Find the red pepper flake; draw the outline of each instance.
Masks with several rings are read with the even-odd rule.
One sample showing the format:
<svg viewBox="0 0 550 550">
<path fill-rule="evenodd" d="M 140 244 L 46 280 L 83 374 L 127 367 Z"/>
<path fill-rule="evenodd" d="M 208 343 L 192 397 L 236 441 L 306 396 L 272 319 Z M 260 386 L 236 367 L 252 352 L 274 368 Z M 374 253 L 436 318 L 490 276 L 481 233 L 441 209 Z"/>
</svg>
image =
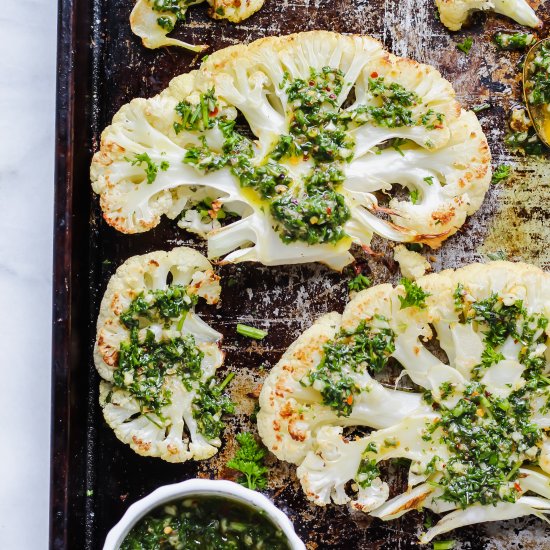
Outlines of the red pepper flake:
<svg viewBox="0 0 550 550">
<path fill-rule="evenodd" d="M 522 490 L 520 484 L 516 481 L 514 484 L 514 486 L 516 490 L 516 491 L 521 492 L 522 492 Z"/>
<path fill-rule="evenodd" d="M 378 77 L 378 73 L 374 71 L 375 72 L 372 72 L 370 76 L 372 77 L 370 78 L 376 78 Z"/>
<path fill-rule="evenodd" d="M 332 211 L 331 207 L 327 207 L 326 210 L 326 212 L 329 216 L 332 212 Z"/>
<path fill-rule="evenodd" d="M 313 81 L 309 81 L 309 85 L 312 86 L 316 85 L 315 84 L 315 82 Z"/>
<path fill-rule="evenodd" d="M 352 405 L 354 399 L 352 394 L 351 394 L 347 397 L 346 402 L 348 405 Z"/>
<path fill-rule="evenodd" d="M 208 114 L 210 115 L 208 116 L 213 117 L 217 115 L 219 111 L 218 107 L 214 107 L 216 108 Z"/>
</svg>

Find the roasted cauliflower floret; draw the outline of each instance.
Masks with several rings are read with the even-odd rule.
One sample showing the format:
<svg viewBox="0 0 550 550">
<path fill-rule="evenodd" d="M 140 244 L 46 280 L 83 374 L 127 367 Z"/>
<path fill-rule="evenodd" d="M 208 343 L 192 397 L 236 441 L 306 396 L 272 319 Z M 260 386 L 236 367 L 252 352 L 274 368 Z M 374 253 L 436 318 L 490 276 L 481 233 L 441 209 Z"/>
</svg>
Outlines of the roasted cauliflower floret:
<svg viewBox="0 0 550 550">
<path fill-rule="evenodd" d="M 131 30 L 141 38 L 144 46 L 151 49 L 167 46 L 178 46 L 197 52 L 204 50 L 209 45 L 195 45 L 167 36 L 174 28 L 178 21 L 184 21 L 187 9 L 191 6 L 202 2 L 205 0 L 138 0 L 133 9 L 130 18 Z M 208 13 L 213 19 L 226 19 L 231 22 L 238 23 L 248 18 L 263 6 L 264 0 L 207 0 L 210 6 Z"/>
<path fill-rule="evenodd" d="M 537 27 L 541 25 L 541 21 L 536 15 L 534 11 L 525 0 L 436 0 L 436 4 L 438 8 L 441 22 L 448 28 L 453 31 L 459 31 L 466 22 L 471 14 L 476 11 L 493 11 L 511 18 L 521 24 L 531 27 Z"/>
<path fill-rule="evenodd" d="M 261 392 L 257 426 L 264 443 L 278 458 L 298 465 L 297 474 L 307 497 L 317 505 L 345 504 L 384 520 L 394 519 L 413 509 L 427 508 L 445 516 L 421 537 L 422 542 L 460 526 L 487 521 L 550 513 L 550 441 L 545 430 L 550 426 L 550 353 L 548 347 L 550 331 L 550 276 L 534 266 L 498 261 L 424 276 L 413 282 L 405 279 L 400 286 L 380 285 L 359 292 L 341 314 L 326 314 L 293 343 L 267 377 Z M 389 500 L 388 484 L 381 478 L 379 462 L 398 458 L 410 460 L 408 491 Z M 398 362 L 409 379 L 423 391 L 404 391 L 383 385 L 377 380 L 390 360 Z M 431 350 L 436 340 L 443 355 Z M 374 429 L 364 437 L 365 428 Z"/>
<path fill-rule="evenodd" d="M 379 42 L 365 36 L 348 36 L 318 31 L 263 39 L 246 46 L 238 45 L 213 53 L 198 70 L 175 78 L 167 89 L 153 99 L 135 99 L 120 110 L 102 136 L 101 145 L 91 164 L 92 189 L 99 195 L 105 221 L 127 234 L 146 231 L 158 224 L 162 215 L 178 219 L 178 225 L 207 237 L 209 257 L 231 262 L 252 261 L 273 265 L 319 261 L 339 270 L 353 259 L 348 251 L 353 242 L 367 246 L 375 233 L 397 242 L 423 242 L 435 247 L 454 232 L 479 208 L 491 180 L 490 155 L 487 142 L 475 114 L 461 109 L 450 84 L 434 68 L 386 53 Z M 235 122 L 241 114 L 256 139 L 251 139 Z M 199 205 L 206 198 L 217 207 L 215 211 Z M 390 197 L 387 204 L 378 203 L 381 196 Z"/>
<path fill-rule="evenodd" d="M 199 298 L 213 305 L 219 300 L 220 288 L 219 281 L 205 257 L 190 248 L 180 247 L 168 252 L 161 251 L 131 258 L 119 267 L 109 283 L 101 304 L 94 355 L 95 365 L 102 378 L 100 389 L 100 401 L 107 424 L 114 429 L 116 436 L 139 454 L 159 457 L 170 462 L 181 462 L 191 459 L 206 459 L 215 454 L 220 445 L 221 415 L 233 408 L 215 380 L 216 369 L 223 363 L 223 353 L 220 349 L 221 334 L 211 328 L 194 313 L 194 307 Z"/>
</svg>

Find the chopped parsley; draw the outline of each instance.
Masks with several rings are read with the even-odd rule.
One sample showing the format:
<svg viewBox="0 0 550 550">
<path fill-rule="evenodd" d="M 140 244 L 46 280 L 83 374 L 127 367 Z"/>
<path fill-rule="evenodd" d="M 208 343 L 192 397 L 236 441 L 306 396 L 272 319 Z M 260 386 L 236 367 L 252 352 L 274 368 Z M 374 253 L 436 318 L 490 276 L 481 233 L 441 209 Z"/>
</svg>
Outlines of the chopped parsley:
<svg viewBox="0 0 550 550">
<path fill-rule="evenodd" d="M 261 490 L 267 488 L 268 474 L 269 470 L 264 464 L 264 459 L 267 453 L 265 449 L 259 444 L 251 433 L 245 432 L 236 435 L 236 439 L 239 445 L 234 458 L 227 462 L 227 466 L 244 474 L 236 481 L 252 490 Z"/>
<path fill-rule="evenodd" d="M 214 378 L 203 384 L 200 384 L 196 397 L 193 402 L 194 406 L 193 411 L 193 416 L 197 421 L 198 430 L 202 434 L 209 440 L 218 439 L 225 426 L 220 417 L 225 413 L 232 414 L 235 412 L 235 405 L 228 397 L 223 394 L 225 388 L 235 375 L 233 373 L 229 373 L 222 383 L 218 385 Z"/>
<path fill-rule="evenodd" d="M 232 373 L 219 385 L 213 377 L 205 380 L 202 365 L 204 353 L 198 346 L 192 334 L 181 334 L 185 318 L 197 301 L 197 295 L 189 295 L 186 288 L 180 285 L 173 285 L 163 289 L 142 292 L 134 298 L 128 307 L 119 317 L 121 325 L 129 331 L 129 339 L 121 342 L 118 354 L 117 366 L 113 373 L 113 385 L 130 393 L 139 403 L 141 413 L 155 424 L 166 423 L 161 409 L 171 404 L 172 393 L 166 381 L 167 377 L 174 377 L 181 382 L 186 391 L 195 392 L 192 407 L 193 416 L 197 421 L 198 431 L 208 439 L 217 439 L 224 427 L 221 417 L 224 413 L 233 413 L 234 406 L 222 392 L 232 378 Z M 152 326 L 163 328 L 161 335 L 152 330 Z"/>
<path fill-rule="evenodd" d="M 550 42 L 546 41 L 541 43 L 527 69 L 528 79 L 526 83 L 526 95 L 528 102 L 532 105 L 545 105 L 550 104 Z"/>
<path fill-rule="evenodd" d="M 200 94 L 199 103 L 193 104 L 187 101 L 180 101 L 175 108 L 176 112 L 180 116 L 180 121 L 173 123 L 175 133 L 177 134 L 184 130 L 191 131 L 202 131 L 212 128 L 215 124 L 215 117 L 218 111 L 217 101 L 214 93 L 214 89 L 210 89 L 208 92 Z"/>
<path fill-rule="evenodd" d="M 335 244 L 348 237 L 344 226 L 352 216 L 342 191 L 345 174 L 345 165 L 352 160 L 355 145 L 352 129 L 367 124 L 390 128 L 421 125 L 429 129 L 442 127 L 444 115 L 431 109 L 417 113 L 422 102 L 416 93 L 373 73 L 368 80 L 369 105 L 358 105 L 351 109 L 342 109 L 339 98 L 345 87 L 344 74 L 339 70 L 324 66 L 321 70 L 310 69 L 309 77 L 293 79 L 287 72 L 279 86 L 288 96 L 287 118 L 289 122 L 288 133 L 281 135 L 262 159 L 256 159 L 257 150 L 254 143 L 238 131 L 235 121 L 227 119 L 221 111 L 213 89 L 201 95 L 196 105 L 182 100 L 175 109 L 179 119 L 173 126 L 176 133 L 186 130 L 201 132 L 199 143 L 188 148 L 182 161 L 203 172 L 211 172 L 226 168 L 236 177 L 241 187 L 253 189 L 271 216 L 273 228 L 285 244 L 299 241 L 311 244 L 328 243 Z M 222 146 L 210 146 L 205 133 L 216 126 L 220 129 L 224 139 Z M 293 174 L 292 167 L 298 163 L 309 163 L 308 169 L 299 175 Z M 399 147 L 407 141 L 395 137 L 387 143 L 403 154 Z"/>
<path fill-rule="evenodd" d="M 144 152 L 145 153 L 135 154 L 134 158 L 132 159 L 125 157 L 125 160 L 133 166 L 140 166 L 145 165 L 144 169 L 146 174 L 148 184 L 152 184 L 156 180 L 159 169 L 162 171 L 166 171 L 169 167 L 169 161 L 162 161 L 159 163 L 154 162 L 150 157 L 148 153 Z"/>
<path fill-rule="evenodd" d="M 175 21 L 184 20 L 187 8 L 190 3 L 186 0 L 154 0 L 151 4 L 153 11 L 166 14 L 167 15 L 160 15 L 157 19 L 157 24 L 163 29 L 168 32 L 170 32 L 174 29 Z"/>
<path fill-rule="evenodd" d="M 417 204 L 418 200 L 419 200 L 420 194 L 418 189 L 412 189 L 414 190 L 410 190 L 410 197 L 412 204 Z"/>
<path fill-rule="evenodd" d="M 521 50 L 531 46 L 537 41 L 532 33 L 515 33 L 497 32 L 494 37 L 494 41 L 500 49 L 507 50 Z"/>
<path fill-rule="evenodd" d="M 498 165 L 494 171 L 492 178 L 491 183 L 495 184 L 500 182 L 506 179 L 510 176 L 511 170 L 511 165 Z"/>
<path fill-rule="evenodd" d="M 405 290 L 405 296 L 398 296 L 401 305 L 399 309 L 404 309 L 410 307 L 416 307 L 420 309 L 426 308 L 426 298 L 430 296 L 431 294 L 425 291 L 415 282 L 405 278 L 401 278 L 400 284 L 404 286 Z"/>
<path fill-rule="evenodd" d="M 471 49 L 473 45 L 474 40 L 470 37 L 466 37 L 462 43 L 460 43 L 456 44 L 456 48 L 461 51 L 466 55 L 469 55 Z"/>
<path fill-rule="evenodd" d="M 453 408 L 445 408 L 440 403 L 441 418 L 427 427 L 428 431 L 445 443 L 451 453 L 451 458 L 438 472 L 441 477 L 434 483 L 443 489 L 442 499 L 456 504 L 462 509 L 476 503 L 484 505 L 495 504 L 500 501 L 515 502 L 518 496 L 518 486 L 514 483 L 518 476 L 518 466 L 528 458 L 534 447 L 536 455 L 540 452 L 537 446 L 541 443 L 542 434 L 540 429 L 530 421 L 530 408 L 521 391 L 512 393 L 506 401 L 490 394 L 482 384 L 474 382 L 467 387 L 462 397 Z"/>
<path fill-rule="evenodd" d="M 370 287 L 372 283 L 370 279 L 362 274 L 360 273 L 348 282 L 348 288 L 350 292 L 358 292 L 365 289 Z"/>
<path fill-rule="evenodd" d="M 395 333 L 389 328 L 384 328 L 369 326 L 363 320 L 353 332 L 341 331 L 339 335 L 323 346 L 323 357 L 315 369 L 300 382 L 307 386 L 311 386 L 319 391 L 323 397 L 323 403 L 334 409 L 339 416 L 349 416 L 353 410 L 354 395 L 360 393 L 366 389 L 357 385 L 353 373 L 362 372 L 367 370 L 371 373 L 380 372 L 386 365 L 390 356 L 395 350 Z"/>
</svg>

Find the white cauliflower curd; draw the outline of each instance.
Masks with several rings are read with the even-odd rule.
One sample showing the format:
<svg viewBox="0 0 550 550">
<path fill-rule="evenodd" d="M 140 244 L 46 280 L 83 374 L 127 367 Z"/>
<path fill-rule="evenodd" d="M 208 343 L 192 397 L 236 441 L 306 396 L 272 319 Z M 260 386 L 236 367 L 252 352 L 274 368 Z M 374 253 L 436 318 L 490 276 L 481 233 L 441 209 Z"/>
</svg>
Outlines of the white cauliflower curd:
<svg viewBox="0 0 550 550">
<path fill-rule="evenodd" d="M 405 279 L 396 287 L 385 283 L 358 293 L 341 314 L 326 314 L 292 344 L 266 378 L 261 392 L 257 426 L 264 443 L 278 458 L 298 465 L 297 474 L 307 497 L 317 505 L 345 504 L 384 520 L 392 520 L 413 509 L 428 508 L 444 517 L 420 537 L 424 544 L 439 534 L 468 524 L 550 513 L 550 440 L 546 432 L 550 427 L 550 353 L 548 349 L 550 306 L 550 276 L 532 265 L 499 261 L 485 265 L 479 264 L 421 277 L 416 283 Z M 379 462 L 398 458 L 410 461 L 407 491 L 389 500 L 389 488 L 380 475 Z M 398 364 L 409 381 L 407 390 L 381 383 L 379 374 L 389 369 L 388 363 Z"/>
<path fill-rule="evenodd" d="M 491 11 L 508 17 L 523 25 L 531 27 L 540 27 L 542 23 L 533 10 L 525 0 L 435 0 L 439 13 L 441 22 L 448 28 L 453 31 L 459 31 L 467 21 L 470 15 L 476 11 Z"/>
<path fill-rule="evenodd" d="M 352 261 L 349 251 L 352 242 L 367 246 L 375 233 L 393 241 L 426 243 L 434 247 L 457 230 L 481 204 L 491 179 L 490 154 L 485 136 L 474 113 L 460 109 L 451 85 L 432 67 L 392 55 L 379 42 L 367 36 L 346 36 L 330 32 L 318 31 L 271 38 L 227 48 L 208 57 L 199 70 L 174 78 L 167 89 L 151 99 L 136 99 L 121 108 L 102 135 L 100 150 L 94 155 L 91 170 L 92 187 L 99 196 L 105 221 L 124 233 L 144 232 L 157 225 L 163 215 L 177 220 L 179 226 L 207 237 L 209 257 L 231 262 L 258 261 L 268 266 L 319 261 L 339 270 Z"/>
<path fill-rule="evenodd" d="M 141 38 L 144 46 L 151 49 L 167 46 L 179 46 L 197 52 L 203 51 L 209 45 L 195 45 L 167 36 L 175 27 L 178 21 L 184 21 L 187 10 L 190 6 L 204 2 L 204 0 L 138 0 L 133 9 L 130 16 L 130 23 L 132 31 Z M 255 13 L 263 6 L 264 0 L 206 0 L 210 6 L 208 14 L 215 19 L 226 19 L 231 22 L 238 23 L 246 19 Z"/>
<path fill-rule="evenodd" d="M 220 436 L 223 426 L 220 418 L 223 412 L 231 412 L 232 405 L 222 393 L 225 383 L 216 383 L 214 375 L 223 362 L 223 353 L 219 347 L 222 336 L 211 328 L 194 313 L 194 307 L 200 297 L 210 304 L 217 303 L 220 292 L 219 279 L 206 258 L 190 248 L 180 247 L 167 252 L 159 251 L 131 258 L 119 267 L 109 282 L 100 307 L 94 356 L 96 368 L 103 379 L 100 386 L 100 401 L 106 421 L 119 439 L 141 455 L 159 457 L 170 462 L 181 462 L 191 459 L 205 459 L 214 455 L 221 444 Z"/>
</svg>

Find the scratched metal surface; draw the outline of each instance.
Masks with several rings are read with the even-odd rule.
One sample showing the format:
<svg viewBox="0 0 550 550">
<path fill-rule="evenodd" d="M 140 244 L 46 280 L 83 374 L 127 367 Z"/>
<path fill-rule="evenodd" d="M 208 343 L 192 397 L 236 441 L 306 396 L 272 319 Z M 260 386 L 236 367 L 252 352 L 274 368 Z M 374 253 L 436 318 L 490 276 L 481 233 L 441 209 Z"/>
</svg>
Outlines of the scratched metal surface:
<svg viewBox="0 0 550 550">
<path fill-rule="evenodd" d="M 454 85 L 460 101 L 467 107 L 488 101 L 493 107 L 479 115 L 496 161 L 514 164 L 513 176 L 505 183 L 492 187 L 480 211 L 469 220 L 463 230 L 436 251 L 427 251 L 435 270 L 484 259 L 486 253 L 501 250 L 511 259 L 529 261 L 548 269 L 550 262 L 547 222 L 550 200 L 548 159 L 523 159 L 507 152 L 502 144 L 507 110 L 519 99 L 518 53 L 497 52 L 489 40 L 496 30 L 519 28 L 502 17 L 478 15 L 468 29 L 452 35 L 436 20 L 433 0 L 308 0 L 286 1 L 267 0 L 262 10 L 239 26 L 208 19 L 205 5 L 191 8 L 187 25 L 175 33 L 194 43 L 208 43 L 215 49 L 265 36 L 317 29 L 369 34 L 383 41 L 389 51 L 435 65 Z M 160 485 L 196 476 L 231 477 L 224 465 L 233 452 L 233 433 L 242 429 L 254 429 L 248 418 L 254 407 L 255 400 L 249 396 L 288 345 L 321 314 L 335 309 L 341 311 L 347 298 L 346 277 L 316 265 L 270 268 L 252 265 L 221 267 L 224 285 L 221 305 L 212 311 L 204 310 L 205 319 L 225 335 L 226 368 L 237 372 L 230 394 L 240 407 L 225 433 L 225 445 L 214 459 L 196 464 L 175 465 L 139 456 L 118 441 L 103 421 L 97 403 L 97 380 L 90 354 L 81 371 L 88 369 L 88 396 L 80 396 L 82 405 L 87 404 L 87 426 L 77 427 L 86 431 L 85 471 L 77 498 L 85 499 L 85 540 L 73 547 L 100 548 L 108 529 L 115 524 L 130 504 Z M 90 81 L 85 97 L 85 116 L 78 122 L 89 146 L 85 158 L 98 146 L 99 133 L 122 104 L 137 96 L 147 97 L 159 92 L 173 76 L 198 66 L 199 56 L 178 49 L 146 50 L 130 32 L 128 18 L 133 0 L 100 0 L 89 2 L 83 13 L 93 22 L 89 66 Z M 351 513 L 344 507 L 315 508 L 304 500 L 292 466 L 279 463 L 271 456 L 269 495 L 288 513 L 309 549 L 417 549 L 416 539 L 424 521 L 421 513 L 411 513 L 389 524 Z M 91 197 L 89 244 L 89 273 L 82 273 L 81 283 L 90 287 L 91 306 L 87 326 L 89 351 L 99 302 L 108 279 L 118 265 L 130 256 L 183 243 L 204 251 L 204 244 L 166 221 L 149 233 L 133 236 L 119 235 L 100 220 L 96 198 Z M 450 536 L 459 540 L 458 549 L 550 549 L 550 533 L 537 518 L 463 528 Z M 357 255 L 376 282 L 395 281 L 399 275 L 388 244 L 376 239 L 372 246 L 387 257 L 368 258 Z M 235 323 L 244 322 L 269 330 L 268 338 L 258 343 L 235 335 Z M 476 40 L 468 57 L 454 47 L 468 35 Z M 85 162 L 77 166 L 77 185 L 88 186 Z M 405 481 L 403 471 L 391 470 L 392 485 L 395 490 Z M 549 23 L 550 0 L 539 4 L 539 14 Z M 94 493 L 84 498 L 84 489 Z"/>
</svg>

